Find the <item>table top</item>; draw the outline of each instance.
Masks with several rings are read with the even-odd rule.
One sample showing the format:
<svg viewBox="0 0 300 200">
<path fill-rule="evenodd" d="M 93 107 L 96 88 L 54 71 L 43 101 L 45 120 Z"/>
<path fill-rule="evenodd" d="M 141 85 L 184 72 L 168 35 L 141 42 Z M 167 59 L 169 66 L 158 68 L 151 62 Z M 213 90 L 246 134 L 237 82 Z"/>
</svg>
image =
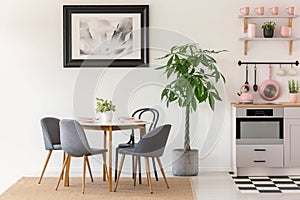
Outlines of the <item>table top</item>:
<svg viewBox="0 0 300 200">
<path fill-rule="evenodd" d="M 89 122 L 85 120 L 78 120 L 79 123 L 83 126 L 136 126 L 149 124 L 151 122 L 139 120 L 138 121 L 126 120 L 122 121 L 118 120 L 109 122 L 104 122 L 100 120 L 92 120 Z"/>
<path fill-rule="evenodd" d="M 109 130 L 109 127 L 112 127 L 112 130 L 121 130 L 134 129 L 145 128 L 145 125 L 151 123 L 147 121 L 141 121 L 135 122 L 131 120 L 121 121 L 118 120 L 109 122 L 103 122 L 99 120 L 92 120 L 89 122 L 88 122 L 85 120 L 77 120 L 84 129 L 95 130 Z"/>
</svg>

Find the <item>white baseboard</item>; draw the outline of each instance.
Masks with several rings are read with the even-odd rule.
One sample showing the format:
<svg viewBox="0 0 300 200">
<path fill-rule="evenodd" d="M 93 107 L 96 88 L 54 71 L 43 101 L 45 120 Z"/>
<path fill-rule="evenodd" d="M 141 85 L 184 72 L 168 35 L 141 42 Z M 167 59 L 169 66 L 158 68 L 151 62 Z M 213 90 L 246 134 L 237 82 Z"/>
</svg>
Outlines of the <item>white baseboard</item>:
<svg viewBox="0 0 300 200">
<path fill-rule="evenodd" d="M 201 172 L 199 173 L 204 172 L 228 172 L 232 171 L 232 168 L 230 167 L 201 167 L 199 171 Z"/>
</svg>

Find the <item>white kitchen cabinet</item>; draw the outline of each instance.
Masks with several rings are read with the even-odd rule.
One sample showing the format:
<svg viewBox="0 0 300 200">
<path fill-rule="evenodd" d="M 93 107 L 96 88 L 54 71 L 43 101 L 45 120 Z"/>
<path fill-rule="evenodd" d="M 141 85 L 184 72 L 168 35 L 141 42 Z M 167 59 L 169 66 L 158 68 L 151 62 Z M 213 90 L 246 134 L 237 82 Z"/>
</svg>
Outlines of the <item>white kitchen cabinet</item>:
<svg viewBox="0 0 300 200">
<path fill-rule="evenodd" d="M 242 176 L 270 176 L 285 175 L 300 174 L 300 103 L 289 103 L 267 104 L 259 105 L 251 104 L 249 105 L 232 103 L 232 110 L 232 149 L 232 168 L 235 175 Z M 272 108 L 275 107 L 283 107 L 282 117 L 283 115 L 283 142 L 279 144 L 271 143 L 238 143 L 237 140 L 236 120 L 239 115 L 241 115 L 239 108 Z"/>
<path fill-rule="evenodd" d="M 288 107 L 284 109 L 284 136 L 285 166 L 288 167 L 299 167 L 300 165 L 300 108 L 298 107 Z"/>
<path fill-rule="evenodd" d="M 283 167 L 283 145 L 277 144 L 279 145 L 237 145 L 237 167 Z"/>
</svg>

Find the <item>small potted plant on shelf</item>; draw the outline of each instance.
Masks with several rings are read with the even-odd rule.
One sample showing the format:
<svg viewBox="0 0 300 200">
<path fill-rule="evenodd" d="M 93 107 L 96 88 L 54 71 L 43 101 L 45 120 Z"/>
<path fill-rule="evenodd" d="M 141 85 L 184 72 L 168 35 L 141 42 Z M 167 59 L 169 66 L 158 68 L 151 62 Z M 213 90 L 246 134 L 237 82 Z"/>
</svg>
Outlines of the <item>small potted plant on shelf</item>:
<svg viewBox="0 0 300 200">
<path fill-rule="evenodd" d="M 263 33 L 265 38 L 272 38 L 274 34 L 275 26 L 276 28 L 276 23 L 272 21 L 268 21 L 264 23 L 261 28 L 263 29 Z"/>
<path fill-rule="evenodd" d="M 112 121 L 113 112 L 115 111 L 116 107 L 112 102 L 112 101 L 102 99 L 98 98 L 96 98 L 96 114 L 101 113 L 101 115 L 102 121 L 107 122 Z"/>
<path fill-rule="evenodd" d="M 298 100 L 298 96 L 299 86 L 298 81 L 293 80 L 289 80 L 288 82 L 289 94 L 289 101 L 293 103 L 296 103 Z"/>
</svg>

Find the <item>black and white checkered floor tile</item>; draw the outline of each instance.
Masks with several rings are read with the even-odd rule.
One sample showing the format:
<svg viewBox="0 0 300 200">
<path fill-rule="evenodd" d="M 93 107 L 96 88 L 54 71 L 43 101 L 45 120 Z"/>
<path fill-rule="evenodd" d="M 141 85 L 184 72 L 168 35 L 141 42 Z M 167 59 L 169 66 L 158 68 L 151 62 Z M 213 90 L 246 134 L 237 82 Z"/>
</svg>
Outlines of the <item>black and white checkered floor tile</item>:
<svg viewBox="0 0 300 200">
<path fill-rule="evenodd" d="M 241 193 L 300 193 L 300 176 L 235 176 L 231 175 L 237 187 Z"/>
</svg>

